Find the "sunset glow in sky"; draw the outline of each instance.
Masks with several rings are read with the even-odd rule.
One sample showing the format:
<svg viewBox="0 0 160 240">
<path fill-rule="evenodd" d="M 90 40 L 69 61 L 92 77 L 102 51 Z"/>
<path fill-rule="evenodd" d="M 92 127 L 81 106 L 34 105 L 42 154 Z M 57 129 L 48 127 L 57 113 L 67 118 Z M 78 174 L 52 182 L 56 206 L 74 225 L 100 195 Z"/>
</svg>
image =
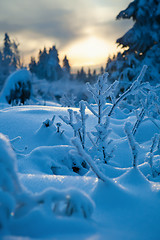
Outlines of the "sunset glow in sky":
<svg viewBox="0 0 160 240">
<path fill-rule="evenodd" d="M 130 1 L 128 0 L 60 0 L 29 0 L 25 1 L 17 0 L 0 0 L 0 41 L 2 46 L 4 34 L 7 31 L 12 39 L 16 39 L 20 44 L 19 48 L 24 62 L 28 63 L 31 56 L 37 57 L 39 49 L 43 49 L 44 45 L 47 49 L 53 45 L 56 45 L 61 61 L 65 55 L 67 55 L 72 67 L 88 66 L 93 65 L 105 65 L 108 55 L 116 52 L 116 47 L 115 43 L 116 39 L 124 34 L 131 26 L 131 22 L 127 21 L 128 20 L 115 21 L 116 16 L 120 11 L 127 7 Z"/>
</svg>

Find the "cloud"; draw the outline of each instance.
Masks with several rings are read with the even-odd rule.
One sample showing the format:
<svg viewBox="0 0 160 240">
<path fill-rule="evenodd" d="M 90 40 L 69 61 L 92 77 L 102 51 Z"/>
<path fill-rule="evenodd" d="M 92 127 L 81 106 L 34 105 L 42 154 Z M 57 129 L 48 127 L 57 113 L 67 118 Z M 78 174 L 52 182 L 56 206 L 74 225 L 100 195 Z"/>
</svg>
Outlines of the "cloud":
<svg viewBox="0 0 160 240">
<path fill-rule="evenodd" d="M 130 0 L 125 0 L 121 1 L 117 0 L 75 0 L 29 0 L 25 1 L 19 0 L 14 0 L 14 5 L 12 0 L 1 0 L 0 17 L 0 32 L 4 37 L 4 32 L 8 32 L 11 37 L 16 36 L 20 42 L 20 46 L 22 45 L 23 52 L 33 52 L 41 48 L 46 44 L 46 47 L 50 47 L 50 44 L 55 44 L 60 51 L 68 48 L 75 42 L 89 38 L 90 36 L 94 36 L 114 41 L 121 36 L 128 29 L 131 24 L 124 21 L 115 21 L 115 18 L 119 11 L 127 7 Z"/>
<path fill-rule="evenodd" d="M 3 2 L 2 7 L 0 10 L 0 29 L 1 33 L 8 32 L 15 33 L 19 33 L 23 31 L 33 32 L 36 37 L 37 34 L 37 38 L 44 38 L 56 39 L 59 44 L 59 47 L 63 47 L 73 41 L 84 35 L 83 28 L 86 23 L 87 25 L 87 18 L 84 17 L 83 18 L 78 9 L 79 14 L 77 14 L 77 10 L 73 9 L 67 9 L 64 4 L 64 0 L 62 6 L 58 6 L 55 1 L 32 1 L 32 5 L 30 0 L 24 2 L 17 0 L 15 0 L 16 8 L 14 6 L 7 4 L 12 0 L 7 0 L 7 3 Z M 8 16 L 6 19 L 6 11 Z M 58 3 L 62 2 L 62 0 Z"/>
<path fill-rule="evenodd" d="M 115 32 L 119 32 L 124 29 L 124 23 L 117 24 L 112 21 L 105 22 L 105 18 L 107 14 L 107 9 L 111 7 L 115 9 L 120 3 L 118 4 L 119 0 L 87 0 L 77 0 L 75 4 L 75 0 L 68 0 L 66 5 L 66 0 L 58 0 L 60 1 L 52 0 L 27 0 L 29 1 L 14 0 L 14 5 L 12 0 L 7 0 L 1 2 L 0 17 L 0 29 L 1 33 L 7 32 L 16 33 L 25 32 L 23 31 L 33 32 L 35 37 L 40 38 L 44 38 L 44 37 L 57 40 L 59 44 L 59 47 L 64 47 L 79 38 L 81 38 L 86 34 L 85 29 L 88 28 L 94 29 L 96 25 L 96 31 L 102 35 L 106 36 L 109 34 L 115 36 Z M 109 14 L 109 18 L 114 17 L 115 12 Z M 105 7 L 102 14 L 101 8 L 98 12 L 98 7 Z M 128 0 L 124 0 L 124 1 L 127 6 Z M 102 19 L 99 24 L 97 19 Z M 102 15 L 104 15 L 103 19 Z"/>
<path fill-rule="evenodd" d="M 104 39 L 113 40 L 113 38 L 116 43 L 116 39 L 120 37 L 133 26 L 133 21 L 129 20 L 115 21 L 117 20 L 112 20 L 110 21 L 104 22 L 100 24 L 95 25 L 95 32 Z"/>
<path fill-rule="evenodd" d="M 131 1 L 132 0 L 125 0 L 121 1 L 117 0 L 92 0 L 93 3 L 99 6 L 102 5 L 100 6 L 106 7 L 110 7 L 115 9 L 116 8 L 120 9 L 123 10 L 121 9 L 126 8 Z"/>
<path fill-rule="evenodd" d="M 75 17 L 73 12 L 65 10 L 60 9 L 56 9 L 53 11 L 44 11 L 42 17 L 41 13 L 37 18 L 33 19 L 25 20 L 25 17 L 20 21 L 18 16 L 16 19 L 10 20 L 6 20 L 0 19 L 0 28 L 2 33 L 7 32 L 18 33 L 22 31 L 27 31 L 34 32 L 35 36 L 37 33 L 37 37 L 44 36 L 47 38 L 54 38 L 59 40 L 60 44 L 60 45 L 64 45 L 76 38 L 78 38 L 81 33 L 81 28 L 83 27 L 79 24 L 76 25 L 73 19 Z"/>
</svg>

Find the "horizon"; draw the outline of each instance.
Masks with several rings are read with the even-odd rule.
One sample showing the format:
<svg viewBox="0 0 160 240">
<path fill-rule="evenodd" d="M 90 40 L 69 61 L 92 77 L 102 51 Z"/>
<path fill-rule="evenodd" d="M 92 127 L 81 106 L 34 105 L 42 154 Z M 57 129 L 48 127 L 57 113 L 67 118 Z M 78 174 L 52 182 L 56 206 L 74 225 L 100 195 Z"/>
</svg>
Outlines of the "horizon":
<svg viewBox="0 0 160 240">
<path fill-rule="evenodd" d="M 19 0 L 15 0 L 14 7 L 11 0 L 6 0 L 5 2 L 1 2 L 0 17 L 0 31 L 1 37 L 0 41 L 2 44 L 5 31 L 9 34 L 10 38 L 15 40 L 20 44 L 19 48 L 21 59 L 27 65 L 30 61 L 31 56 L 37 58 L 39 50 L 44 48 L 44 45 L 47 49 L 55 45 L 59 54 L 60 64 L 65 56 L 66 55 L 69 60 L 72 70 L 82 68 L 99 68 L 99 66 L 105 66 L 108 57 L 116 53 L 118 50 L 116 43 L 116 39 L 121 36 L 130 28 L 133 23 L 128 20 L 116 21 L 115 19 L 119 12 L 127 7 L 129 0 L 122 0 L 124 1 L 115 0 L 111 2 L 104 0 L 95 0 L 91 1 L 77 0 L 76 5 L 73 0 L 69 0 L 66 5 L 64 0 L 57 1 L 45 0 L 31 2 L 31 0 L 27 2 L 23 3 Z M 28 18 L 28 12 L 30 15 Z"/>
</svg>

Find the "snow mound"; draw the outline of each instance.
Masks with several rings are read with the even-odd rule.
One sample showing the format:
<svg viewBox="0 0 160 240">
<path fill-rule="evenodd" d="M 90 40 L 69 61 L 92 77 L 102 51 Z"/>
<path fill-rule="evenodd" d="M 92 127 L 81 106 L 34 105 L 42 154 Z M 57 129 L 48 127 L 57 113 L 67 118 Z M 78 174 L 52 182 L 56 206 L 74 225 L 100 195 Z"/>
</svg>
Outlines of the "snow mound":
<svg viewBox="0 0 160 240">
<path fill-rule="evenodd" d="M 0 177 L 0 186 L 2 190 L 11 192 L 14 195 L 19 187 L 18 180 L 16 173 L 17 169 L 16 168 L 16 156 L 13 150 L 8 138 L 2 134 L 0 132 L 0 154 L 1 152 L 0 161 L 1 172 Z"/>
<path fill-rule="evenodd" d="M 11 74 L 7 79 L 1 93 L 0 98 L 0 102 L 4 103 L 13 104 L 24 103 L 28 99 L 30 99 L 32 93 L 31 82 L 31 75 L 29 71 L 25 69 L 20 69 Z"/>
<path fill-rule="evenodd" d="M 141 172 L 138 168 L 130 168 L 130 170 L 129 170 L 117 179 L 115 180 L 120 184 L 124 186 L 127 186 L 132 185 L 132 189 L 133 187 L 135 192 L 135 188 L 141 188 L 139 189 L 143 188 L 143 191 L 145 187 L 146 189 L 150 188 L 151 183 L 150 185 L 150 183 L 147 179 Z"/>
<path fill-rule="evenodd" d="M 87 171 L 86 167 L 87 168 L 86 164 L 82 158 L 75 155 L 73 150 L 75 149 L 74 147 L 66 145 L 60 145 L 56 146 L 44 146 L 36 148 L 29 154 L 25 156 L 24 155 L 24 159 L 19 159 L 19 171 L 22 173 L 31 173 L 29 174 L 36 173 L 54 174 L 57 175 L 84 175 Z"/>
<path fill-rule="evenodd" d="M 34 138 L 35 142 L 37 142 L 40 144 L 38 145 L 45 146 L 62 145 L 70 145 L 70 141 L 65 134 L 66 133 L 61 132 L 57 132 L 55 125 L 51 124 L 53 125 L 46 127 L 47 126 L 43 123 L 41 127 L 36 131 Z"/>
<path fill-rule="evenodd" d="M 5 231 L 7 228 L 8 223 L 11 217 L 11 213 L 14 211 L 15 205 L 15 195 L 17 191 L 19 188 L 19 184 L 17 176 L 15 172 L 16 172 L 16 164 L 15 166 L 16 157 L 11 146 L 9 141 L 7 137 L 6 137 L 0 133 L 0 231 Z"/>
<path fill-rule="evenodd" d="M 80 190 L 74 189 L 68 189 L 59 191 L 53 188 L 46 188 L 43 192 L 36 194 L 27 191 L 20 186 L 17 176 L 16 161 L 16 157 L 14 152 L 8 139 L 4 135 L 0 134 L 0 150 L 1 154 L 0 159 L 0 168 L 1 172 L 0 177 L 0 231 L 5 233 L 9 230 L 14 234 L 20 235 L 22 228 L 23 230 L 23 235 L 30 235 L 35 234 L 39 237 L 40 235 L 38 229 L 33 231 L 32 225 L 34 219 L 39 228 L 42 229 L 43 234 L 45 234 L 46 226 L 46 222 L 50 227 L 52 223 L 56 226 L 63 227 L 64 220 L 58 222 L 57 216 L 64 216 L 69 217 L 71 216 L 81 218 L 90 218 L 93 212 L 94 207 L 94 203 L 87 194 Z M 58 151 L 60 157 L 61 148 L 51 152 L 51 154 L 55 154 Z M 27 226 L 27 233 L 24 229 L 23 225 Z M 49 227 L 49 231 L 53 233 L 53 229 Z M 61 156 L 64 156 L 64 152 L 66 152 L 67 146 L 63 153 Z M 71 149 L 69 147 L 68 151 Z"/>
</svg>

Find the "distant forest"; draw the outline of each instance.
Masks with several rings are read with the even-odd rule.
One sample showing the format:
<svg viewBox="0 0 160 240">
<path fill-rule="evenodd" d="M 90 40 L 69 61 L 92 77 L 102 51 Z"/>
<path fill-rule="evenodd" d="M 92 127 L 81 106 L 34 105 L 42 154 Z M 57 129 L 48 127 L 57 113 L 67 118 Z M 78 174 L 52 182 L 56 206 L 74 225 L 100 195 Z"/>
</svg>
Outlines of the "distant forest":
<svg viewBox="0 0 160 240">
<path fill-rule="evenodd" d="M 83 67 L 74 74 L 71 73 L 71 67 L 68 59 L 67 56 L 64 57 L 62 67 L 60 64 L 59 56 L 58 51 L 55 45 L 52 46 L 52 47 L 48 49 L 44 48 L 43 50 L 39 50 L 38 56 L 36 61 L 35 57 L 31 57 L 30 63 L 29 63 L 28 67 L 31 73 L 34 74 L 40 79 L 45 79 L 51 82 L 56 81 L 60 79 L 65 76 L 68 78 L 73 79 L 71 80 L 76 79 L 77 81 L 94 83 L 96 79 L 97 75 L 96 70 L 93 70 L 93 72 L 91 72 L 90 67 L 86 73 Z M 3 85 L 7 77 L 13 72 L 17 69 L 25 67 L 24 66 L 24 65 L 22 61 L 21 61 L 19 49 L 18 50 L 19 45 L 15 41 L 10 39 L 9 33 L 5 33 L 3 42 L 3 46 L 0 52 L 0 87 L 2 88 Z M 104 69 L 102 66 L 100 69 L 101 74 L 104 73 Z"/>
</svg>

